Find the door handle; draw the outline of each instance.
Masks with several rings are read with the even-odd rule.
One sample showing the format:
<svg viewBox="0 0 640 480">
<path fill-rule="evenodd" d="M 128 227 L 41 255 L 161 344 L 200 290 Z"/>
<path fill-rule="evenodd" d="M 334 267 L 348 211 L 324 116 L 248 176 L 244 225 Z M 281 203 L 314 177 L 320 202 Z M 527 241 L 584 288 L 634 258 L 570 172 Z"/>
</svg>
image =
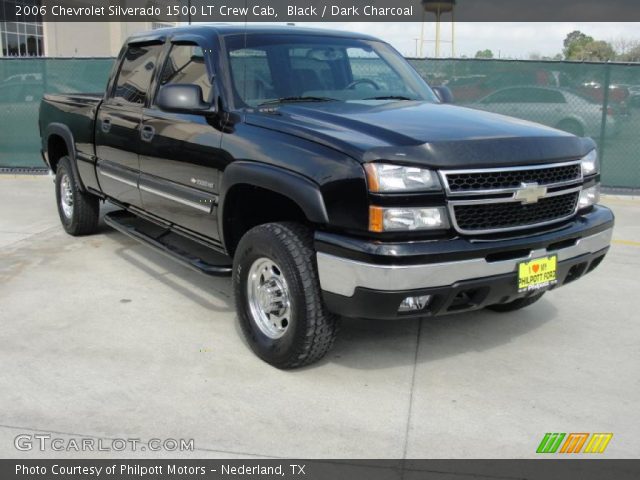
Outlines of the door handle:
<svg viewBox="0 0 640 480">
<path fill-rule="evenodd" d="M 155 134 L 155 130 L 152 126 L 146 125 L 142 127 L 140 135 L 142 140 L 148 142 L 150 142 L 153 138 Z"/>
<path fill-rule="evenodd" d="M 110 131 L 112 123 L 110 118 L 108 117 L 106 117 L 101 120 L 101 128 L 103 132 L 107 133 Z"/>
</svg>

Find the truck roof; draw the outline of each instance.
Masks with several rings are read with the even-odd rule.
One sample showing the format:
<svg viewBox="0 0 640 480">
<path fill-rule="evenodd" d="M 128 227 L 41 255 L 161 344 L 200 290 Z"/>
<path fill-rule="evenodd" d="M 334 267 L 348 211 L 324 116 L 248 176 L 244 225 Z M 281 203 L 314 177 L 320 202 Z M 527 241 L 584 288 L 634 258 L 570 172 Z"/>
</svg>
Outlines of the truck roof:
<svg viewBox="0 0 640 480">
<path fill-rule="evenodd" d="M 163 36 L 171 36 L 187 33 L 204 36 L 213 34 L 218 35 L 241 34 L 245 32 L 255 34 L 268 34 L 315 35 L 349 38 L 356 38 L 368 40 L 380 40 L 378 38 L 365 34 L 345 31 L 283 25 L 230 24 L 220 23 L 213 23 L 211 24 L 203 24 L 184 26 L 163 28 L 150 31 L 141 32 L 133 35 L 128 38 L 127 43 L 142 39 L 148 39 Z"/>
</svg>

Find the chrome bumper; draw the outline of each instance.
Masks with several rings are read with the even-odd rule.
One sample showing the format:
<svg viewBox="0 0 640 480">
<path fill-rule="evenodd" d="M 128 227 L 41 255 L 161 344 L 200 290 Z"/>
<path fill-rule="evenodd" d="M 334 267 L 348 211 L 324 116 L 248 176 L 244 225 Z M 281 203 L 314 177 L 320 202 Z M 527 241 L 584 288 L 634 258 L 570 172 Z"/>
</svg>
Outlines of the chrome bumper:
<svg viewBox="0 0 640 480">
<path fill-rule="evenodd" d="M 575 244 L 569 247 L 553 250 L 541 249 L 532 251 L 528 256 L 509 260 L 488 262 L 485 258 L 476 258 L 467 260 L 417 265 L 377 265 L 347 259 L 324 253 L 316 253 L 321 290 L 349 297 L 353 296 L 357 287 L 383 291 L 396 291 L 447 286 L 462 281 L 516 272 L 517 264 L 525 260 L 556 254 L 559 262 L 586 254 L 598 252 L 610 245 L 613 229 L 611 228 L 597 234 L 579 239 Z"/>
</svg>

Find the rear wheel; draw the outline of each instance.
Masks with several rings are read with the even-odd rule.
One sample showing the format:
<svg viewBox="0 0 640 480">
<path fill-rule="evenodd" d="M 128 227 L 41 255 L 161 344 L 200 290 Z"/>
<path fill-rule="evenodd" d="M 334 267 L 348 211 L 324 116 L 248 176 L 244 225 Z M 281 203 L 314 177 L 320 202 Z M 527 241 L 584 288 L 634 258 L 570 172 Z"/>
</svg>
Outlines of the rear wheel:
<svg viewBox="0 0 640 480">
<path fill-rule="evenodd" d="M 99 198 L 87 192 L 81 192 L 78 187 L 78 180 L 75 176 L 72 169 L 69 157 L 66 156 L 61 158 L 57 166 L 55 183 L 56 189 L 56 196 L 59 216 L 64 229 L 68 233 L 75 236 L 90 234 L 95 232 L 97 228 L 99 215 Z"/>
<path fill-rule="evenodd" d="M 244 334 L 251 348 L 260 358 L 276 367 L 286 369 L 300 367 L 318 361 L 332 348 L 337 332 L 337 317 L 327 311 L 322 300 L 312 244 L 312 232 L 302 225 L 293 223 L 271 223 L 255 227 L 245 234 L 240 241 L 234 257 L 233 284 L 238 318 Z"/>
<path fill-rule="evenodd" d="M 498 312 L 509 312 L 518 310 L 526 307 L 536 302 L 543 296 L 545 292 L 543 292 L 527 297 L 520 298 L 508 303 L 491 305 L 486 308 Z"/>
</svg>

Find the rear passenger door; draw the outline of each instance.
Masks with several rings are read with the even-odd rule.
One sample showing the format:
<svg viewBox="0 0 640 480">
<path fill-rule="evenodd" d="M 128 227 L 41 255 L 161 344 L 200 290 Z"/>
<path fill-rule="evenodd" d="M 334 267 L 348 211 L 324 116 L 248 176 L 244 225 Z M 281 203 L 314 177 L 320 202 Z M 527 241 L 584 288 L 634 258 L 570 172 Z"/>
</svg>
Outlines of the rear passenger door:
<svg viewBox="0 0 640 480">
<path fill-rule="evenodd" d="M 141 130 L 140 155 L 140 188 L 143 204 L 145 210 L 174 224 L 213 239 L 218 239 L 217 216 L 217 203 L 219 188 L 219 174 L 226 164 L 220 148 L 222 133 L 205 115 L 197 114 L 164 112 L 153 103 L 144 109 Z M 210 48 L 205 56 L 202 48 L 196 43 L 183 41 L 178 43 L 172 43 L 157 81 L 157 89 L 169 84 L 193 84 L 201 87 L 204 101 L 214 104 L 213 66 L 209 55 L 214 55 Z"/>
<path fill-rule="evenodd" d="M 142 203 L 138 188 L 139 166 L 138 148 L 140 141 L 140 126 L 142 118 L 142 111 L 148 98 L 151 83 L 162 48 L 161 43 L 143 44 L 130 43 L 122 56 L 119 70 L 105 100 L 101 106 L 97 115 L 95 140 L 97 160 L 97 174 L 101 189 L 108 195 L 123 203 L 141 207 Z"/>
</svg>

